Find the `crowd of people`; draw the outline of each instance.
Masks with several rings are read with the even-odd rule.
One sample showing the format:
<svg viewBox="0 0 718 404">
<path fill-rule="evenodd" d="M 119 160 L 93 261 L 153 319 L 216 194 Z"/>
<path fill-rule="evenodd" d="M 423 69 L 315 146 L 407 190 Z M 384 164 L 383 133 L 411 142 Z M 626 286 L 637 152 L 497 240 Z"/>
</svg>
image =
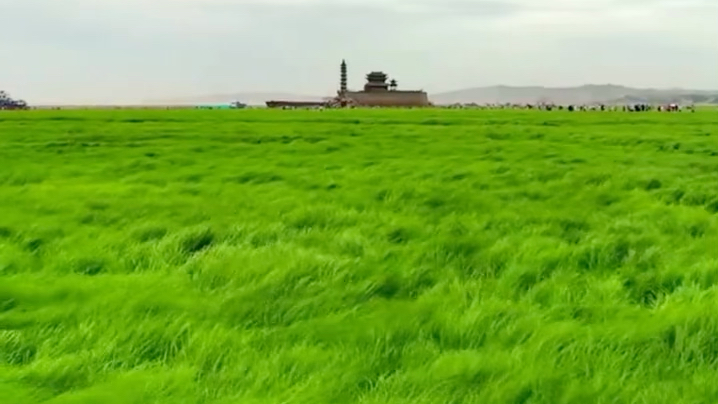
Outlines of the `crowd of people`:
<svg viewBox="0 0 718 404">
<path fill-rule="evenodd" d="M 521 110 L 556 111 L 578 112 L 591 111 L 601 111 L 646 112 L 654 111 L 661 112 L 696 112 L 695 105 L 689 105 L 683 106 L 675 103 L 667 104 L 648 104 L 644 103 L 628 104 L 567 104 L 567 105 L 547 103 L 490 103 L 486 104 L 470 103 L 458 103 L 446 105 L 432 105 L 433 108 L 456 109 L 508 110 L 506 109 Z M 328 103 L 327 105 L 321 106 L 284 106 L 277 108 L 285 110 L 302 109 L 308 109 L 317 110 L 341 108 L 347 108 L 351 109 L 356 108 L 384 109 L 392 107 L 363 107 L 355 105 L 349 105 L 343 106 L 333 103 Z M 423 107 L 403 107 L 411 109 Z"/>
<path fill-rule="evenodd" d="M 606 104 L 570 104 L 566 105 L 547 103 L 538 103 L 534 104 L 530 103 L 520 104 L 516 103 L 496 104 L 479 104 L 475 103 L 463 104 L 459 103 L 445 106 L 445 108 L 456 109 L 468 109 L 472 108 L 479 109 L 513 109 L 534 110 L 551 111 L 556 110 L 572 112 L 589 111 L 612 111 L 635 112 L 647 112 L 651 111 L 666 112 L 679 112 L 684 111 L 695 112 L 695 105 L 682 106 L 674 103 L 668 104 L 648 104 L 642 103 L 617 105 L 617 104 L 608 105 Z"/>
</svg>

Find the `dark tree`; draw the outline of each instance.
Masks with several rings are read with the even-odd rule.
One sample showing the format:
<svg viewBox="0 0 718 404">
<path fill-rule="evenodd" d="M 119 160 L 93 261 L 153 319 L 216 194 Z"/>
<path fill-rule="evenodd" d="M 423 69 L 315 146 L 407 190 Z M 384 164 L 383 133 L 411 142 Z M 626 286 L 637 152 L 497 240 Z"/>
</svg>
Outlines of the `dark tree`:
<svg viewBox="0 0 718 404">
<path fill-rule="evenodd" d="M 10 97 L 8 93 L 4 91 L 0 91 L 0 110 L 10 110 L 23 109 L 27 109 L 27 104 L 22 100 L 15 100 Z"/>
</svg>

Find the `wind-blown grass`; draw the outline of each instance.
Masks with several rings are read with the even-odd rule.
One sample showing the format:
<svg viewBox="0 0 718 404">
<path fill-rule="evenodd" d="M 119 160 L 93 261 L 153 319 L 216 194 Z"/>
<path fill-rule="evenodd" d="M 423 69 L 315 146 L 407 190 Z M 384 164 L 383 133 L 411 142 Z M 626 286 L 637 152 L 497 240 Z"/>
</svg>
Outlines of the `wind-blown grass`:
<svg viewBox="0 0 718 404">
<path fill-rule="evenodd" d="M 0 114 L 0 402 L 5 404 L 46 403 L 558 403 L 597 402 L 694 403 L 718 401 L 718 186 L 718 120 L 713 110 L 689 114 L 562 113 L 558 112 L 403 110 L 249 111 L 35 111 Z"/>
</svg>

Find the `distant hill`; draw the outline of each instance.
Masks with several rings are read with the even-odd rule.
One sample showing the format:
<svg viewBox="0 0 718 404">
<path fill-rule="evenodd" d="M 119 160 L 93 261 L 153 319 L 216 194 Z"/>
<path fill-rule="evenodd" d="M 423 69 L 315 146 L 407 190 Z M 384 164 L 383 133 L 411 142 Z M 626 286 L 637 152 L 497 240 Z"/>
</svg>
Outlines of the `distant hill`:
<svg viewBox="0 0 718 404">
<path fill-rule="evenodd" d="M 321 101 L 327 97 L 301 95 L 285 93 L 266 93 L 256 92 L 254 93 L 239 93 L 219 94 L 202 96 L 167 99 L 146 100 L 142 103 L 146 105 L 172 105 L 195 104 L 225 104 L 235 101 L 239 101 L 249 105 L 265 105 L 265 101 L 274 100 L 301 101 Z"/>
<path fill-rule="evenodd" d="M 640 89 L 614 85 L 585 85 L 578 87 L 557 88 L 535 86 L 527 87 L 497 86 L 474 88 L 435 94 L 430 94 L 431 101 L 435 104 L 474 103 L 521 103 L 550 102 L 561 104 L 605 103 L 612 104 L 645 102 L 650 103 L 677 103 L 718 104 L 718 91 L 687 90 L 681 89 Z"/>
</svg>

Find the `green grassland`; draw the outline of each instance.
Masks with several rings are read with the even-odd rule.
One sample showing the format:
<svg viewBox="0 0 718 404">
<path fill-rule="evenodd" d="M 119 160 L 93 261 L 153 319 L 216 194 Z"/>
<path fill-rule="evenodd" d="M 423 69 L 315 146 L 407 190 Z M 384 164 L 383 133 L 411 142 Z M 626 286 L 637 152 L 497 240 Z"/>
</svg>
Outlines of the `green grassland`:
<svg viewBox="0 0 718 404">
<path fill-rule="evenodd" d="M 222 403 L 262 404 L 273 403 L 716 403 L 718 398 L 718 113 L 707 110 L 692 114 L 429 110 L 354 110 L 292 111 L 248 110 L 244 111 L 35 111 L 0 114 L 0 403 Z"/>
</svg>

